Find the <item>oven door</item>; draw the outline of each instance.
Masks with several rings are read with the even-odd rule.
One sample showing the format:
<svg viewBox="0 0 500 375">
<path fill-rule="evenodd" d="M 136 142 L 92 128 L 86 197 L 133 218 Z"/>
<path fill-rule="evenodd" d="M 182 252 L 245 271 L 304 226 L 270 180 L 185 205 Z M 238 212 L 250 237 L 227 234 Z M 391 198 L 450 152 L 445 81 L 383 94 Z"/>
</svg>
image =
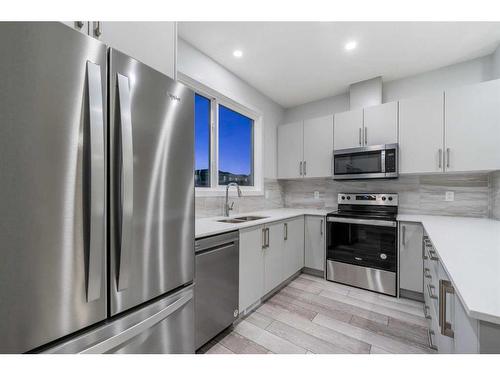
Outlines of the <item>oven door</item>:
<svg viewBox="0 0 500 375">
<path fill-rule="evenodd" d="M 392 272 L 396 272 L 397 260 L 397 225 L 396 221 L 362 219 L 338 217 L 329 217 L 327 228 L 327 260 Z"/>
</svg>

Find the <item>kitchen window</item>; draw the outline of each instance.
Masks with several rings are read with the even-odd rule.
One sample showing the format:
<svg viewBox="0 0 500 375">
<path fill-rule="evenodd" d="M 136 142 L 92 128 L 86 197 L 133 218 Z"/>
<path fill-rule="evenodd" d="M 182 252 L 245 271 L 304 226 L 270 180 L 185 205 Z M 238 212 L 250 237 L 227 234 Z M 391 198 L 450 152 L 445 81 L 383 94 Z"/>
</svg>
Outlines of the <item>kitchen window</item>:
<svg viewBox="0 0 500 375">
<path fill-rule="evenodd" d="M 237 182 L 241 187 L 244 195 L 263 195 L 262 161 L 261 116 L 257 113 L 205 87 L 191 84 L 195 91 L 195 184 L 197 196 L 219 196 L 224 195 L 226 185 L 232 182 Z"/>
</svg>

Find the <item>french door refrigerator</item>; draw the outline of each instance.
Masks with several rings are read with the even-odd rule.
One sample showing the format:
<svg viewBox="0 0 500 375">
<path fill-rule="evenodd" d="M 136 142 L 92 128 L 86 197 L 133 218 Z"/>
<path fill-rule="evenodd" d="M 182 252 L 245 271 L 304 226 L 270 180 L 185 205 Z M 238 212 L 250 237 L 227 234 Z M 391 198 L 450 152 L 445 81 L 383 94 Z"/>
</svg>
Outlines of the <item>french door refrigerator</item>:
<svg viewBox="0 0 500 375">
<path fill-rule="evenodd" d="M 0 353 L 44 352 L 53 353 L 186 353 L 194 352 L 194 315 L 192 283 L 194 270 L 194 174 L 193 169 L 194 95 L 191 90 L 136 60 L 106 46 L 100 42 L 58 23 L 0 23 L 0 210 L 2 217 L 0 228 Z"/>
</svg>

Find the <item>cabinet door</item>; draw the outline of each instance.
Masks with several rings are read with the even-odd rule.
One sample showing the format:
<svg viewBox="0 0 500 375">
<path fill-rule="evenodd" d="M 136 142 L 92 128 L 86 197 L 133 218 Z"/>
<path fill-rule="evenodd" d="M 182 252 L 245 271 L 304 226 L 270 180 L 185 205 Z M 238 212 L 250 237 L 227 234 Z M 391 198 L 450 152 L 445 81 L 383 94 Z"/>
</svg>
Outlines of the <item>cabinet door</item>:
<svg viewBox="0 0 500 375">
<path fill-rule="evenodd" d="M 301 122 L 289 123 L 291 124 L 282 125 L 278 127 L 278 174 L 279 178 L 297 178 L 302 177 L 301 168 L 301 163 L 303 160 L 303 123 Z"/>
<path fill-rule="evenodd" d="M 283 280 L 285 280 L 293 275 L 304 267 L 304 217 L 300 217 L 286 222 L 285 241 L 283 262 L 285 265 Z"/>
<path fill-rule="evenodd" d="M 398 125 L 397 110 L 398 112 L 397 102 L 390 102 L 379 105 L 365 108 L 364 111 L 364 132 L 363 137 L 365 146 L 385 144 L 397 143 L 398 129 Z"/>
<path fill-rule="evenodd" d="M 262 225 L 261 227 L 240 230 L 239 255 L 239 310 L 242 312 L 262 297 L 264 293 L 264 256 L 262 246 L 263 242 Z"/>
<path fill-rule="evenodd" d="M 362 146 L 363 111 L 363 109 L 356 110 L 334 114 L 334 149 L 337 150 Z"/>
<path fill-rule="evenodd" d="M 328 116 L 304 121 L 304 177 L 331 177 L 333 173 L 332 168 L 333 142 L 333 115 Z"/>
<path fill-rule="evenodd" d="M 500 153 L 498 149 L 500 141 L 500 80 L 495 80 L 453 89 L 445 91 L 445 131 L 446 171 L 471 171 L 500 169 Z"/>
<path fill-rule="evenodd" d="M 281 283 L 284 279 L 284 245 L 283 224 L 281 223 L 266 225 L 268 232 L 268 247 L 264 249 L 264 295 L 271 291 Z"/>
<path fill-rule="evenodd" d="M 305 216 L 305 267 L 317 270 L 324 271 L 325 261 L 325 230 L 324 232 L 325 224 L 324 217 L 316 216 Z"/>
<path fill-rule="evenodd" d="M 467 314 L 458 296 L 455 296 L 454 300 L 455 308 L 455 326 L 453 327 L 454 331 L 454 353 L 459 354 L 479 354 L 479 323 L 476 319 L 471 319 Z"/>
<path fill-rule="evenodd" d="M 175 53 L 177 35 L 175 22 L 92 22 L 90 34 L 94 37 L 99 39 L 110 46 L 138 60 L 172 78 L 175 78 Z"/>
<path fill-rule="evenodd" d="M 63 21 L 62 23 L 70 27 L 87 35 L 89 34 L 89 23 L 91 22 L 85 21 Z"/>
<path fill-rule="evenodd" d="M 418 223 L 401 223 L 400 226 L 400 288 L 411 291 L 422 293 L 423 291 L 423 270 L 422 247 L 423 227 Z"/>
<path fill-rule="evenodd" d="M 422 97 L 401 100 L 399 103 L 399 137 L 400 173 L 418 173 L 443 172 L 444 118 L 444 96 L 442 92 L 438 92 Z"/>
</svg>

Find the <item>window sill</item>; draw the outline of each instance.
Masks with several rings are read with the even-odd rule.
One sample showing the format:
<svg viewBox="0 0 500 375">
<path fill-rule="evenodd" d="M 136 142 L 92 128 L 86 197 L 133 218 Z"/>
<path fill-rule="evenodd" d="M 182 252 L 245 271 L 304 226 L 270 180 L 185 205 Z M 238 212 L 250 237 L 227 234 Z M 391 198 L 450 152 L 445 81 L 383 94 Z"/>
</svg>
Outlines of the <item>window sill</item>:
<svg viewBox="0 0 500 375">
<path fill-rule="evenodd" d="M 225 196 L 226 192 L 226 188 L 195 188 L 195 197 L 221 197 Z M 255 196 L 263 196 L 264 194 L 263 189 L 254 187 L 240 187 L 242 193 L 242 197 Z M 237 196 L 236 188 L 232 187 L 229 191 L 229 197 L 233 197 Z"/>
</svg>

